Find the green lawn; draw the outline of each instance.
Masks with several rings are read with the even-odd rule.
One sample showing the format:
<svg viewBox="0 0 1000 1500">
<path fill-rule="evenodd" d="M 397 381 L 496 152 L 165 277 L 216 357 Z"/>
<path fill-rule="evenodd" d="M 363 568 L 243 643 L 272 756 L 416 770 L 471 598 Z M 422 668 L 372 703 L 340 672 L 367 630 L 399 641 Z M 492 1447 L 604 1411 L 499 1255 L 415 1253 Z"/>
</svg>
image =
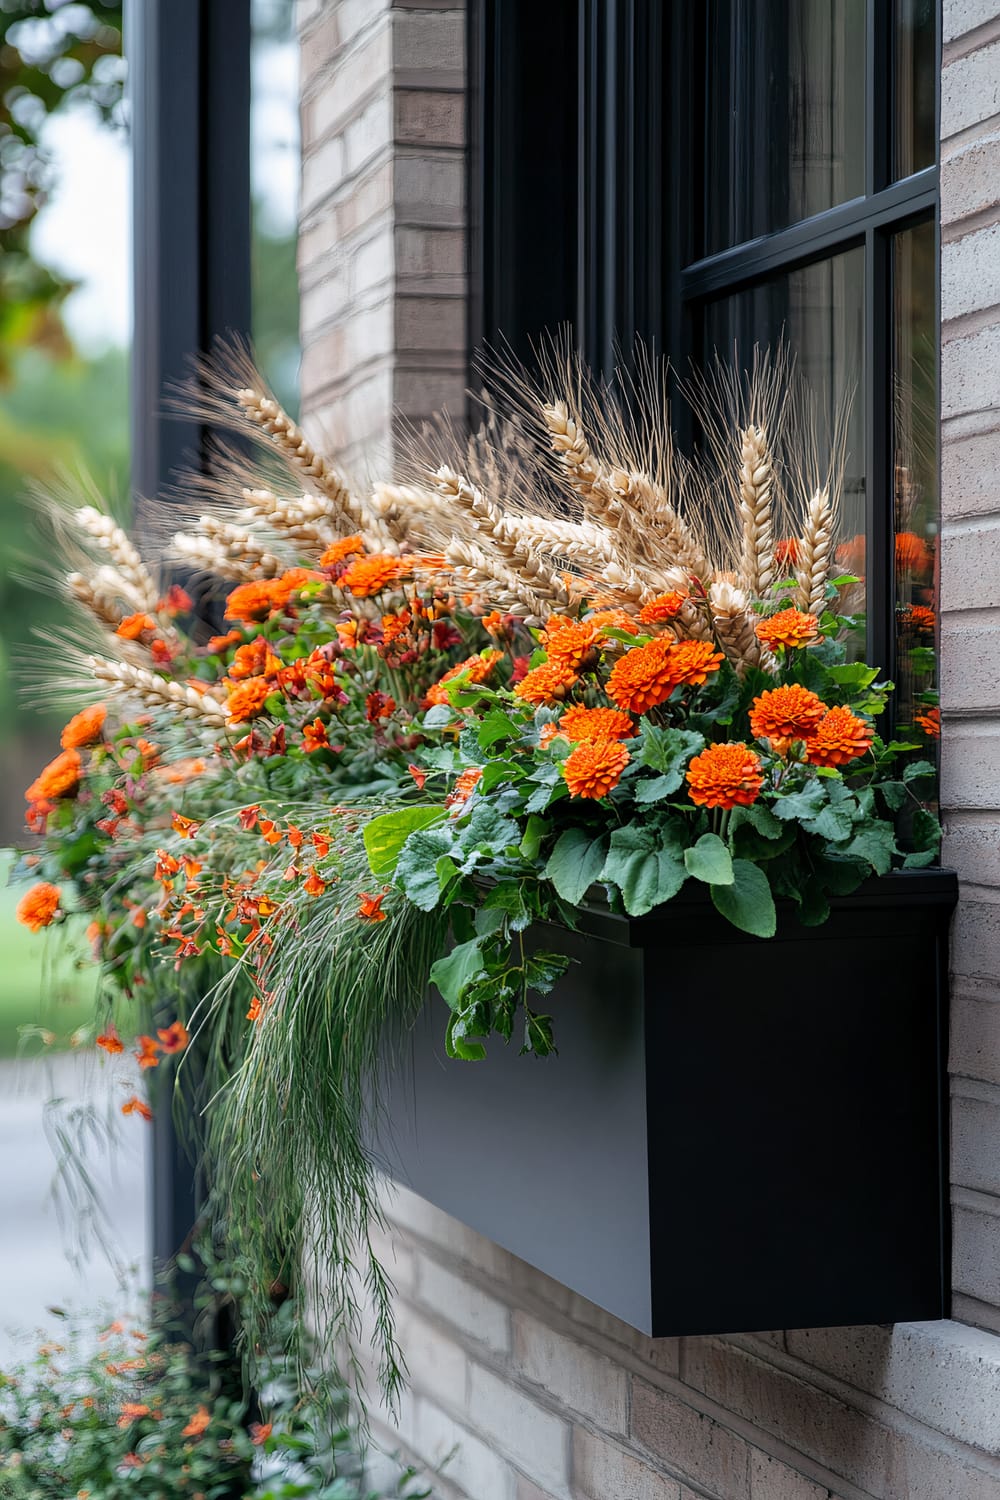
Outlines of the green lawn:
<svg viewBox="0 0 1000 1500">
<path fill-rule="evenodd" d="M 17 922 L 14 908 L 27 886 L 21 882 L 11 887 L 6 883 L 13 858 L 9 851 L 0 851 L 0 1057 L 16 1056 L 21 1043 L 20 1026 L 40 1026 L 56 1034 L 56 1046 L 67 1047 L 75 1030 L 90 1020 L 97 971 L 90 965 L 78 965 L 87 950 L 79 924 L 34 934 Z M 29 1053 L 40 1049 L 37 1039 L 22 1044 Z"/>
</svg>

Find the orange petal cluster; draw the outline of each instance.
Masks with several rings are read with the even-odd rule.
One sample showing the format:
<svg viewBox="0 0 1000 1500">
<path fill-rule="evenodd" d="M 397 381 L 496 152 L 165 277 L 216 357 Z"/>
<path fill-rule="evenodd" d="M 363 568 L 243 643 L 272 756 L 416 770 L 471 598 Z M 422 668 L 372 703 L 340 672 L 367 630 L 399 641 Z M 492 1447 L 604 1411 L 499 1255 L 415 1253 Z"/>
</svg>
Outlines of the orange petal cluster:
<svg viewBox="0 0 1000 1500">
<path fill-rule="evenodd" d="M 807 761 L 814 766 L 833 767 L 845 764 L 867 752 L 872 743 L 874 732 L 868 724 L 856 716 L 847 707 L 837 706 L 828 710 L 807 743 Z"/>
<path fill-rule="evenodd" d="M 544 663 L 527 672 L 514 689 L 515 696 L 530 704 L 548 705 L 565 700 L 578 680 L 578 675 L 573 669 L 559 662 L 553 661 Z"/>
<path fill-rule="evenodd" d="M 102 730 L 107 717 L 107 709 L 103 703 L 98 703 L 81 711 L 73 716 L 65 726 L 61 734 L 60 743 L 63 749 L 76 749 L 92 745 L 100 739 Z"/>
<path fill-rule="evenodd" d="M 562 765 L 561 771 L 571 795 L 575 797 L 597 800 L 606 796 L 618 783 L 630 759 L 629 751 L 615 740 L 584 740 L 573 749 Z"/>
<path fill-rule="evenodd" d="M 32 886 L 19 901 L 16 908 L 16 919 L 35 933 L 51 924 L 60 910 L 60 892 L 58 886 L 44 881 Z"/>
<path fill-rule="evenodd" d="M 327 547 L 320 559 L 320 566 L 329 568 L 335 567 L 349 557 L 361 554 L 365 551 L 363 540 L 359 534 L 341 539 Z"/>
<path fill-rule="evenodd" d="M 914 722 L 926 734 L 932 738 L 939 738 L 941 731 L 941 713 L 939 707 L 931 707 L 926 712 L 916 713 Z"/>
<path fill-rule="evenodd" d="M 227 708 L 231 721 L 239 723 L 246 722 L 263 713 L 267 698 L 274 689 L 268 679 L 261 677 L 253 677 L 230 688 Z"/>
<path fill-rule="evenodd" d="M 405 576 L 409 569 L 405 561 L 388 554 L 376 554 L 369 557 L 360 557 L 349 565 L 339 579 L 340 586 L 359 598 L 368 598 L 380 593 Z"/>
<path fill-rule="evenodd" d="M 624 739 L 631 737 L 634 731 L 631 716 L 619 710 L 608 708 L 588 708 L 580 706 L 571 706 L 562 715 L 557 726 L 547 726 L 574 742 Z"/>
<path fill-rule="evenodd" d="M 760 641 L 771 651 L 780 648 L 795 649 L 811 644 L 819 638 L 817 621 L 814 616 L 794 608 L 788 608 L 759 621 L 756 626 L 756 633 Z"/>
<path fill-rule="evenodd" d="M 780 754 L 785 754 L 793 741 L 810 739 L 828 708 L 816 694 L 798 684 L 787 684 L 764 692 L 755 698 L 750 710 L 750 727 L 755 738 L 769 740 L 773 749 Z"/>
<path fill-rule="evenodd" d="M 687 596 L 679 591 L 671 591 L 660 595 L 646 603 L 640 611 L 639 618 L 640 623 L 647 625 L 666 623 L 676 617 L 682 607 Z"/>
<path fill-rule="evenodd" d="M 690 797 L 696 804 L 709 808 L 731 808 L 738 805 L 749 806 L 758 799 L 763 782 L 761 762 L 756 754 L 743 743 L 724 743 L 711 745 L 691 760 L 686 775 Z"/>
<path fill-rule="evenodd" d="M 51 800 L 72 795 L 76 790 L 83 775 L 83 764 L 77 749 L 66 749 L 45 767 L 25 792 L 26 801 L 33 802 Z"/>
<path fill-rule="evenodd" d="M 613 666 L 607 685 L 608 694 L 621 709 L 634 713 L 644 713 L 666 700 L 678 685 L 698 686 L 705 682 L 709 674 L 717 671 L 725 657 L 710 643 L 698 641 L 675 642 L 661 637 L 628 652 Z"/>
<path fill-rule="evenodd" d="M 447 684 L 464 675 L 471 686 L 485 683 L 493 673 L 497 664 L 502 658 L 503 652 L 493 647 L 466 659 L 452 667 L 428 690 L 423 703 L 424 708 L 449 703 Z"/>
<path fill-rule="evenodd" d="M 904 531 L 897 534 L 895 540 L 895 561 L 897 573 L 911 575 L 917 577 L 926 577 L 933 567 L 933 556 L 925 540 L 914 532 Z"/>
<path fill-rule="evenodd" d="M 550 663 L 563 666 L 574 672 L 596 667 L 600 651 L 607 642 L 600 630 L 592 621 L 569 621 L 548 632 L 546 642 L 546 654 Z"/>
</svg>

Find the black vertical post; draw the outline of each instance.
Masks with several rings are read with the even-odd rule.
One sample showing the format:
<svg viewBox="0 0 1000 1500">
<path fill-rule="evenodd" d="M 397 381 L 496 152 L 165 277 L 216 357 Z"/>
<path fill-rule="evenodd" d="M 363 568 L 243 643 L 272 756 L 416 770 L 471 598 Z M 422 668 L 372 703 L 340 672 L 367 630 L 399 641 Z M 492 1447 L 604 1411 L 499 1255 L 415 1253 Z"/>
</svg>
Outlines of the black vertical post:
<svg viewBox="0 0 1000 1500">
<path fill-rule="evenodd" d="M 133 339 L 131 392 L 132 494 L 155 497 L 180 465 L 205 462 L 207 433 L 197 422 L 168 419 L 163 407 L 166 385 L 185 377 L 190 357 L 209 352 L 216 336 L 249 333 L 251 310 L 249 132 L 250 90 L 250 0 L 127 0 L 125 41 L 130 83 L 133 159 Z M 197 1206 L 194 1173 L 175 1135 L 168 1107 L 160 1107 L 153 1129 L 152 1246 L 154 1262 L 164 1266 L 185 1243 L 194 1224 Z"/>
</svg>

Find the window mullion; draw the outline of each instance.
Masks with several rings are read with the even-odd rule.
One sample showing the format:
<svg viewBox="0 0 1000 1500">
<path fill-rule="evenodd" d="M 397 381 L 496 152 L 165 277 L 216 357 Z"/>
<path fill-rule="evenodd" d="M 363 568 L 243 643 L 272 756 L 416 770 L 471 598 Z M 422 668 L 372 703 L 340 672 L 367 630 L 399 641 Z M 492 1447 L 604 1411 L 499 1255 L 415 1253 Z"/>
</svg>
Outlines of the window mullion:
<svg viewBox="0 0 1000 1500">
<path fill-rule="evenodd" d="M 893 404 L 891 234 L 873 225 L 865 235 L 865 301 L 864 354 L 866 410 L 864 414 L 866 529 L 865 564 L 868 632 L 867 658 L 890 678 L 894 669 L 893 588 L 894 515 L 891 477 Z"/>
</svg>

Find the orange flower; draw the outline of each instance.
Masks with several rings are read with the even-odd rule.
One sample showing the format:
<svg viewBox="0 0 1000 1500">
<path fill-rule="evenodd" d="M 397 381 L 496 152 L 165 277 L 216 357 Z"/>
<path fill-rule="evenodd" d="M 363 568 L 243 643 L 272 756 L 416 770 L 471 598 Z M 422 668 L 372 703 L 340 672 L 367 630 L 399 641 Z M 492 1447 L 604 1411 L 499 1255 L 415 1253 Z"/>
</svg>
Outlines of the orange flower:
<svg viewBox="0 0 1000 1500">
<path fill-rule="evenodd" d="M 24 794 L 28 802 L 39 802 L 69 796 L 75 793 L 83 774 L 83 764 L 77 749 L 66 749 L 45 767 Z"/>
<path fill-rule="evenodd" d="M 598 665 L 600 649 L 606 644 L 606 638 L 602 636 L 599 628 L 589 621 L 570 622 L 547 633 L 546 652 L 549 663 L 566 667 L 575 672 L 591 670 Z"/>
<path fill-rule="evenodd" d="M 941 729 L 941 713 L 939 707 L 931 707 L 925 713 L 916 713 L 914 722 L 928 736 L 935 739 L 940 737 Z"/>
<path fill-rule="evenodd" d="M 279 670 L 282 665 L 278 657 L 273 654 L 267 641 L 261 636 L 251 642 L 240 646 L 235 652 L 229 670 L 229 674 L 231 678 L 240 680 L 259 675 L 271 677 Z"/>
<path fill-rule="evenodd" d="M 126 1115 L 137 1114 L 147 1122 L 153 1120 L 152 1112 L 148 1105 L 136 1095 L 132 1095 L 121 1105 L 121 1114 Z"/>
<path fill-rule="evenodd" d="M 263 1005 L 260 997 L 254 996 L 245 1018 L 253 1022 L 259 1022 L 263 1013 Z"/>
<path fill-rule="evenodd" d="M 871 747 L 874 732 L 869 725 L 857 717 L 846 707 L 838 706 L 829 709 L 808 741 L 806 758 L 811 765 L 833 767 L 844 764 L 862 755 Z"/>
<path fill-rule="evenodd" d="M 212 636 L 208 641 L 206 649 L 210 654 L 220 654 L 224 652 L 232 645 L 240 643 L 242 639 L 242 632 L 237 629 L 233 629 L 225 634 Z"/>
<path fill-rule="evenodd" d="M 662 637 L 627 652 L 613 667 L 607 686 L 608 694 L 621 709 L 635 713 L 643 713 L 666 700 L 677 686 L 684 684 L 695 686 L 702 684 L 710 673 L 717 671 L 724 658 L 710 643 L 698 641 L 675 642 Z"/>
<path fill-rule="evenodd" d="M 395 710 L 397 706 L 393 697 L 377 690 L 368 694 L 366 698 L 366 718 L 369 723 L 377 723 L 380 719 L 390 717 Z"/>
<path fill-rule="evenodd" d="M 127 1427 L 134 1421 L 140 1418 L 151 1414 L 151 1409 L 147 1404 L 130 1402 L 124 1402 L 117 1425 L 121 1428 Z"/>
<path fill-rule="evenodd" d="M 19 922 L 36 932 L 52 923 L 60 909 L 60 892 L 57 886 L 49 882 L 39 882 L 30 888 L 20 900 L 16 908 L 16 917 Z"/>
<path fill-rule="evenodd" d="M 245 722 L 263 713 L 266 701 L 273 689 L 268 680 L 262 677 L 253 677 L 238 685 L 230 688 L 227 709 L 230 719 L 234 722 Z"/>
<path fill-rule="evenodd" d="M 287 605 L 290 591 L 278 586 L 277 580 L 260 580 L 239 585 L 228 595 L 224 618 L 246 622 L 254 622 L 267 617 L 272 611 Z"/>
<path fill-rule="evenodd" d="M 605 609 L 594 613 L 588 616 L 589 623 L 597 627 L 612 628 L 635 635 L 639 633 L 637 620 L 622 609 Z"/>
<path fill-rule="evenodd" d="M 317 717 L 313 722 L 303 726 L 303 750 L 307 753 L 312 753 L 321 749 L 329 749 L 330 745 L 326 724 Z"/>
<path fill-rule="evenodd" d="M 482 769 L 478 767 L 472 767 L 462 772 L 457 779 L 455 786 L 445 799 L 445 806 L 449 808 L 461 808 L 468 800 L 482 776 Z"/>
<path fill-rule="evenodd" d="M 359 598 L 368 598 L 380 593 L 409 572 L 409 565 L 405 560 L 386 554 L 376 554 L 369 557 L 362 557 L 351 563 L 339 579 L 340 587 L 346 589 Z"/>
<path fill-rule="evenodd" d="M 198 1437 L 207 1429 L 211 1422 L 211 1414 L 207 1406 L 203 1404 L 198 1407 L 196 1412 L 190 1419 L 187 1424 L 182 1430 L 182 1437 Z"/>
<path fill-rule="evenodd" d="M 172 763 L 159 769 L 157 774 L 159 779 L 173 785 L 180 785 L 203 774 L 207 769 L 206 761 L 200 757 L 188 757 Z"/>
<path fill-rule="evenodd" d="M 828 708 L 816 694 L 798 684 L 789 684 L 765 691 L 754 700 L 750 710 L 750 727 L 755 738 L 769 740 L 775 753 L 784 755 L 794 740 L 807 740 L 813 734 Z"/>
<path fill-rule="evenodd" d="M 676 616 L 682 607 L 687 596 L 679 591 L 672 591 L 658 596 L 643 606 L 639 615 L 639 621 L 646 625 L 658 624 L 668 622 Z"/>
<path fill-rule="evenodd" d="M 364 544 L 361 535 L 356 535 L 341 539 L 327 547 L 320 559 L 320 565 L 327 568 L 334 567 L 347 558 L 351 556 L 364 553 Z"/>
<path fill-rule="evenodd" d="M 530 704 L 551 704 L 565 700 L 578 680 L 577 672 L 565 664 L 553 661 L 541 665 L 531 670 L 519 681 L 514 689 L 515 696 Z"/>
<path fill-rule="evenodd" d="M 161 1050 L 166 1054 L 173 1054 L 183 1051 L 187 1046 L 190 1039 L 188 1031 L 181 1021 L 175 1020 L 168 1028 L 156 1030 Z"/>
<path fill-rule="evenodd" d="M 616 786 L 630 758 L 629 752 L 619 743 L 609 740 L 584 740 L 573 749 L 561 767 L 562 774 L 572 796 L 591 799 L 602 799 Z"/>
<path fill-rule="evenodd" d="M 386 893 L 385 891 L 377 895 L 372 895 L 365 893 L 359 893 L 359 906 L 357 914 L 360 919 L 373 922 L 380 922 L 387 919 L 388 914 L 381 909 Z"/>
<path fill-rule="evenodd" d="M 200 823 L 175 812 L 172 815 L 172 827 L 174 832 L 184 839 L 193 838 L 201 827 Z"/>
<path fill-rule="evenodd" d="M 249 1430 L 252 1444 L 256 1446 L 262 1446 L 272 1434 L 273 1427 L 273 1423 L 255 1423 L 250 1424 Z"/>
<path fill-rule="evenodd" d="M 466 659 L 449 669 L 429 690 L 425 697 L 423 706 L 427 707 L 449 703 L 447 684 L 464 675 L 469 685 L 479 685 L 486 682 L 503 656 L 503 652 L 492 647 L 486 650 Z"/>
<path fill-rule="evenodd" d="M 96 1038 L 96 1045 L 111 1055 L 120 1055 L 124 1050 L 124 1045 L 119 1036 L 113 1022 L 108 1025 L 107 1030 Z"/>
<path fill-rule="evenodd" d="M 631 737 L 634 731 L 631 717 L 626 713 L 610 708 L 588 708 L 580 706 L 571 706 L 561 715 L 557 731 L 571 741 L 617 740 Z"/>
<path fill-rule="evenodd" d="M 866 537 L 862 534 L 858 534 L 837 547 L 835 555 L 836 563 L 848 573 L 857 576 L 863 576 L 865 567 L 866 555 Z"/>
<path fill-rule="evenodd" d="M 147 1035 L 139 1035 L 136 1039 L 139 1044 L 139 1049 L 134 1054 L 140 1068 L 146 1069 L 155 1067 L 159 1065 L 159 1059 L 157 1055 L 159 1047 L 155 1039 Z"/>
<path fill-rule="evenodd" d="M 147 613 L 139 612 L 128 616 L 122 619 L 115 632 L 116 635 L 125 640 L 136 640 L 145 632 L 153 631 L 157 628 L 155 619 Z"/>
<path fill-rule="evenodd" d="M 92 745 L 100 739 L 103 726 L 107 716 L 107 708 L 102 702 L 80 711 L 70 719 L 62 731 L 60 742 L 63 749 L 74 749 Z"/>
<path fill-rule="evenodd" d="M 555 722 L 549 722 L 542 726 L 539 735 L 539 747 L 543 749 L 547 748 L 556 738 L 565 737 L 561 735 L 559 724 Z"/>
<path fill-rule="evenodd" d="M 691 760 L 686 775 L 691 799 L 700 806 L 730 808 L 738 805 L 748 806 L 757 800 L 763 783 L 761 763 L 756 754 L 742 743 L 712 744 Z"/>
<path fill-rule="evenodd" d="M 778 540 L 775 544 L 775 559 L 780 567 L 794 567 L 798 560 L 800 544 L 798 538 L 791 537 Z"/>
<path fill-rule="evenodd" d="M 303 884 L 303 889 L 306 894 L 315 897 L 319 897 L 326 891 L 327 887 L 326 883 L 319 874 L 315 866 L 313 866 Z"/>
<path fill-rule="evenodd" d="M 803 647 L 818 639 L 818 623 L 814 616 L 790 607 L 758 622 L 755 627 L 758 638 L 770 651 L 779 648 L 793 649 Z"/>
<path fill-rule="evenodd" d="M 929 574 L 933 565 L 933 556 L 925 540 L 913 532 L 905 531 L 897 534 L 895 541 L 895 561 L 897 573 L 923 577 Z"/>
<path fill-rule="evenodd" d="M 898 620 L 901 629 L 910 629 L 924 635 L 933 635 L 936 627 L 936 619 L 934 610 L 928 606 L 916 604 L 904 607 L 899 613 Z"/>
</svg>

